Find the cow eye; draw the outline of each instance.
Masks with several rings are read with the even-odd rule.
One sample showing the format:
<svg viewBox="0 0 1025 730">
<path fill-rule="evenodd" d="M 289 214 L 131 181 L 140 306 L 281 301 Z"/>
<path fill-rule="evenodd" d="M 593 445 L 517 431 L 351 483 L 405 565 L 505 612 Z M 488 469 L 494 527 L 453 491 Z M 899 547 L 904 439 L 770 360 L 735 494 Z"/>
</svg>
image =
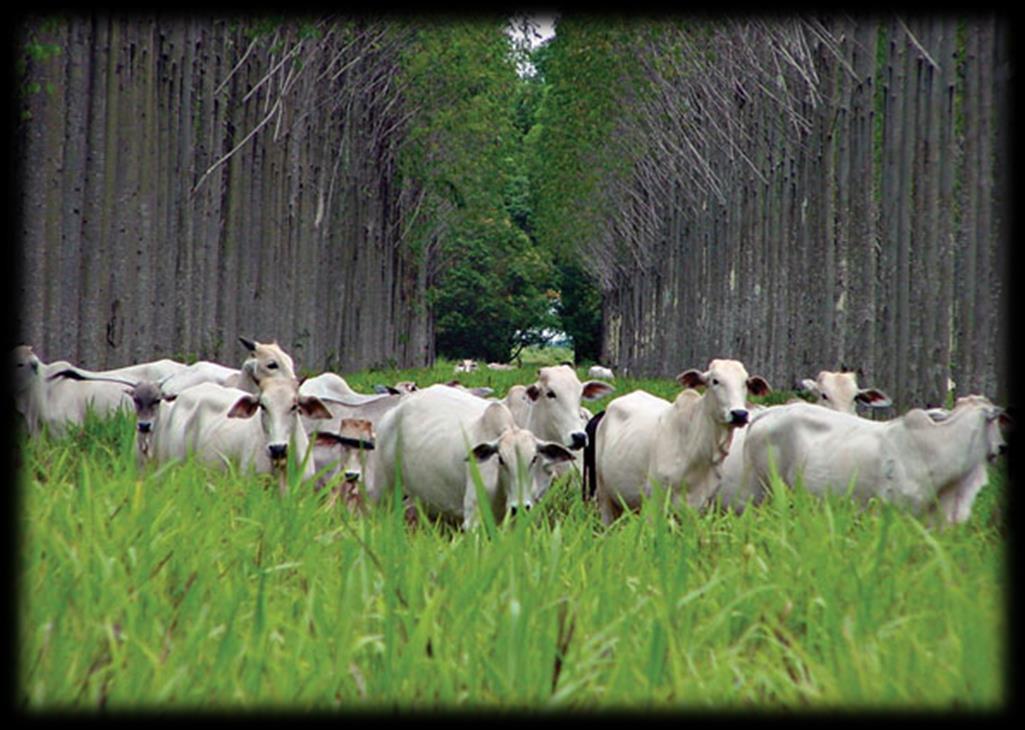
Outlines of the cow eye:
<svg viewBox="0 0 1025 730">
<path fill-rule="evenodd" d="M 278 369 L 278 364 L 274 361 L 272 361 L 267 364 L 268 369 Z"/>
<path fill-rule="evenodd" d="M 712 380 L 712 384 L 715 385 L 719 385 L 719 383 L 718 379 L 714 378 Z"/>
<path fill-rule="evenodd" d="M 552 399 L 556 398 L 556 394 L 554 391 L 550 391 L 547 393 L 547 397 Z"/>
<path fill-rule="evenodd" d="M 826 393 L 822 393 L 822 399 L 824 400 L 828 400 L 828 396 Z"/>
</svg>

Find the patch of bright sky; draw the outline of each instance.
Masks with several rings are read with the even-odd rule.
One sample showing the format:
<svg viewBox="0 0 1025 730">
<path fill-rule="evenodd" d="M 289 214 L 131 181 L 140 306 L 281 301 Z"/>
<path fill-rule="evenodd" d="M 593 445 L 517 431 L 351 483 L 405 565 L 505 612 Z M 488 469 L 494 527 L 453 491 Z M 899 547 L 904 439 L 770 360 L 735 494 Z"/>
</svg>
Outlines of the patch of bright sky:
<svg viewBox="0 0 1025 730">
<path fill-rule="evenodd" d="M 525 16 L 530 22 L 529 30 L 525 35 L 524 30 L 524 15 L 513 16 L 510 20 L 507 32 L 516 42 L 522 42 L 525 36 L 530 48 L 534 49 L 551 39 L 555 34 L 555 23 L 558 15 L 555 11 L 535 11 Z M 535 70 L 531 63 L 519 63 L 517 71 L 522 76 L 532 75 Z"/>
</svg>

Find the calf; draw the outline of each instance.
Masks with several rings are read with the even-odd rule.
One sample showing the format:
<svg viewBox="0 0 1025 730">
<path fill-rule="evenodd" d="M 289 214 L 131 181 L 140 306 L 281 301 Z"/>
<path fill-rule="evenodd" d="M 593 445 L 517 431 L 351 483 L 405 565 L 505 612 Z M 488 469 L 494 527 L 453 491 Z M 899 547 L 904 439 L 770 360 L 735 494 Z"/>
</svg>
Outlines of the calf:
<svg viewBox="0 0 1025 730">
<path fill-rule="evenodd" d="M 609 368 L 598 365 L 594 365 L 588 370 L 588 378 L 603 378 L 609 380 L 614 380 L 614 372 Z"/>
<path fill-rule="evenodd" d="M 343 477 L 340 483 L 332 489 L 329 504 L 334 504 L 340 497 L 350 509 L 362 508 L 362 500 L 357 482 L 367 480 L 367 463 L 369 454 L 375 447 L 375 439 L 371 422 L 360 419 L 342 419 L 338 432 L 318 430 L 314 439 L 314 455 L 315 467 L 318 474 L 325 469 L 331 469 L 317 480 L 316 490 L 333 481 L 339 476 Z"/>
<path fill-rule="evenodd" d="M 745 400 L 747 394 L 764 395 L 771 391 L 768 383 L 759 376 L 750 376 L 740 361 L 715 359 L 704 373 L 690 369 L 676 377 L 685 388 L 672 403 L 639 389 L 612 401 L 595 427 L 594 452 L 596 496 L 603 521 L 608 524 L 622 512 L 620 502 L 636 510 L 644 497 L 650 496 L 653 482 L 669 490 L 675 505 L 683 496 L 691 507 L 699 508 L 718 486 L 723 461 L 729 451 L 734 429 L 747 423 L 748 411 Z M 706 386 L 703 395 L 689 388 Z"/>
</svg>

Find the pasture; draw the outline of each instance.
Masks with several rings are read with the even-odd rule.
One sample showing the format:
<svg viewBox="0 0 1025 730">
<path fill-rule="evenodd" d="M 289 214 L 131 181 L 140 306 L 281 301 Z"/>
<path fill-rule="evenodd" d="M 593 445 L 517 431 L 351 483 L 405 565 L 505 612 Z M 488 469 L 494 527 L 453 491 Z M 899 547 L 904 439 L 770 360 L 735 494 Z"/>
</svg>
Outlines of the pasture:
<svg viewBox="0 0 1025 730">
<path fill-rule="evenodd" d="M 738 516 L 672 508 L 657 498 L 605 528 L 573 477 L 562 477 L 534 510 L 496 527 L 486 516 L 480 529 L 466 533 L 430 523 L 407 527 L 398 501 L 361 517 L 298 483 L 282 499 L 271 478 L 219 472 L 193 462 L 137 471 L 132 451 L 132 420 L 126 416 L 66 436 L 19 442 L 17 706 L 35 710 L 269 709 L 330 710 L 514 709 L 527 711 L 897 709 L 992 711 L 1006 704 L 1006 466 L 996 466 L 966 525 L 938 530 L 884 503 L 861 508 L 841 498 L 816 499 L 778 485 L 769 501 Z M 451 379 L 453 362 L 441 361 L 432 369 L 345 373 L 354 389 L 370 393 L 374 384 L 416 379 L 421 386 Z M 512 383 L 531 383 L 538 363 L 528 360 L 523 369 L 460 374 L 463 384 L 492 386 L 500 397 Z M 616 378 L 613 396 L 589 405 L 596 413 L 613 397 L 640 387 L 670 399 L 680 390 L 673 381 Z"/>
</svg>

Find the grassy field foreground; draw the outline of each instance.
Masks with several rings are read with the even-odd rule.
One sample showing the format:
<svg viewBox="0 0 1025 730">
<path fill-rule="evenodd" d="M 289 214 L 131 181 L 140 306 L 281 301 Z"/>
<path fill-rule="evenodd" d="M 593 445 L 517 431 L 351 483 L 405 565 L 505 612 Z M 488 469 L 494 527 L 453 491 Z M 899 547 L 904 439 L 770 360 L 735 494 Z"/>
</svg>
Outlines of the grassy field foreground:
<svg viewBox="0 0 1025 730">
<path fill-rule="evenodd" d="M 570 479 L 559 482 L 536 509 L 512 522 L 466 534 L 430 524 L 408 529 L 396 507 L 356 517 L 305 485 L 281 499 L 269 479 L 214 471 L 190 462 L 137 474 L 131 452 L 131 420 L 125 417 L 55 441 L 23 442 L 19 459 L 18 705 L 35 709 L 280 709 L 495 708 L 590 711 L 606 709 L 998 709 L 1006 702 L 1005 472 L 995 469 L 968 525 L 938 531 L 885 504 L 860 509 L 842 499 L 817 500 L 786 489 L 741 517 L 673 510 L 656 500 L 606 529 Z M 414 377 L 422 385 L 451 377 L 451 363 L 432 370 L 364 373 L 348 378 L 355 388 Z M 481 372 L 461 377 L 468 385 L 491 384 L 501 396 L 510 383 L 531 381 L 533 366 L 510 373 Z M 617 381 L 617 396 L 639 386 L 671 398 L 679 389 L 670 381 Z"/>
</svg>

